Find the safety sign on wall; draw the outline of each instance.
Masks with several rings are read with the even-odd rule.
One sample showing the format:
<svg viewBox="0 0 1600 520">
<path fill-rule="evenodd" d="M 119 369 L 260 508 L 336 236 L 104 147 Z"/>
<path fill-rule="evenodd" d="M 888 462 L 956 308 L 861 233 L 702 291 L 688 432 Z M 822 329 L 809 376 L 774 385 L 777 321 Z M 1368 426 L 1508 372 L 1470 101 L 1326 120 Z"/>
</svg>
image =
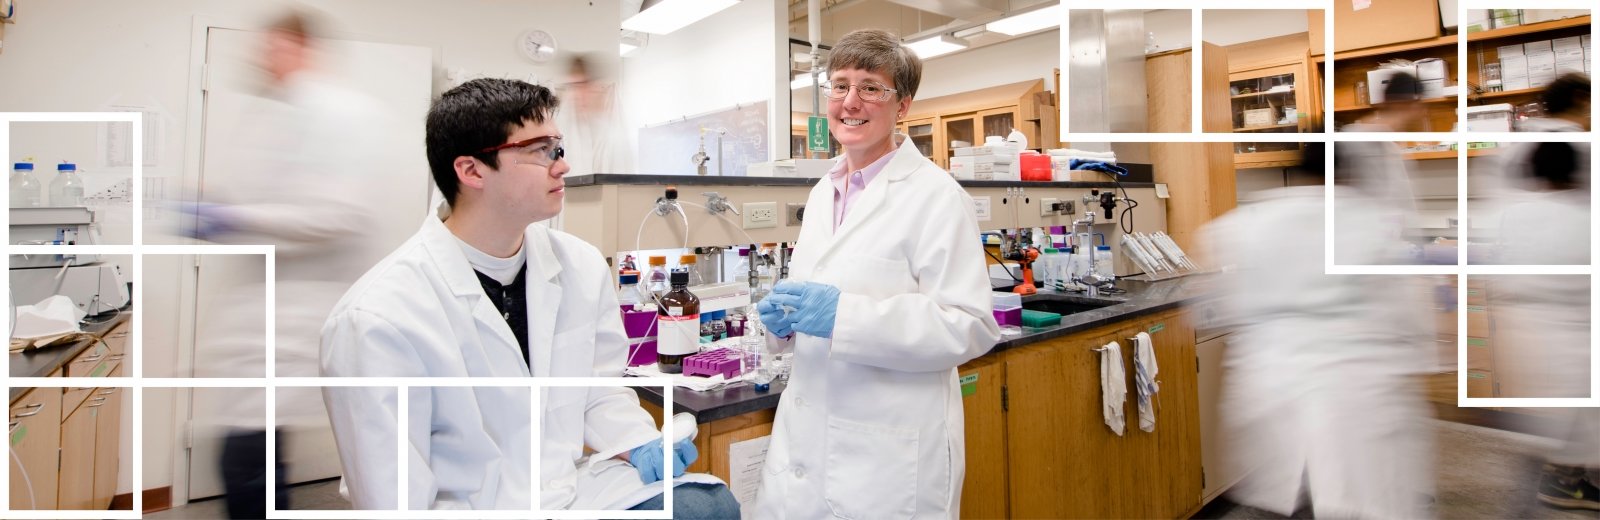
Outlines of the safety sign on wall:
<svg viewBox="0 0 1600 520">
<path fill-rule="evenodd" d="M 828 131 L 827 121 L 825 117 L 815 116 L 808 117 L 808 147 L 810 151 L 819 152 L 825 152 L 829 150 Z"/>
</svg>

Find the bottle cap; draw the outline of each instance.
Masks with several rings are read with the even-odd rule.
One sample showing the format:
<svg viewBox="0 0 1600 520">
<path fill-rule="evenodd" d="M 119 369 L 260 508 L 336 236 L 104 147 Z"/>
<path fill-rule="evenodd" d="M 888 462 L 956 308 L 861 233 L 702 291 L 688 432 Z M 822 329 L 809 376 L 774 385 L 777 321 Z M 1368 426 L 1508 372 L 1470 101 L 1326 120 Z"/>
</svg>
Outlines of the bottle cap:
<svg viewBox="0 0 1600 520">
<path fill-rule="evenodd" d="M 67 163 L 63 162 L 63 163 L 57 165 L 57 171 L 75 171 L 77 166 L 73 163 Z"/>
<path fill-rule="evenodd" d="M 16 162 L 13 167 L 16 170 L 29 171 L 33 171 L 34 167 L 33 163 L 29 162 Z"/>
<path fill-rule="evenodd" d="M 620 276 L 620 283 L 624 285 L 637 284 L 639 279 L 639 275 L 635 273 L 636 274 L 624 274 Z"/>
<path fill-rule="evenodd" d="M 740 248 L 738 251 L 738 255 L 742 257 L 748 257 L 750 252 L 748 248 Z"/>
<path fill-rule="evenodd" d="M 1095 247 L 1098 250 L 1105 251 L 1109 251 L 1110 247 L 1107 245 L 1103 245 Z"/>
<path fill-rule="evenodd" d="M 678 270 L 671 273 L 670 278 L 672 286 L 687 286 L 688 280 L 688 275 L 687 271 Z"/>
<path fill-rule="evenodd" d="M 681 255 L 679 260 L 680 264 L 696 264 L 696 256 L 691 254 L 687 255 Z"/>
<path fill-rule="evenodd" d="M 1047 247 L 1042 250 L 1042 254 L 1055 254 L 1059 252 L 1056 248 L 1051 247 Z"/>
<path fill-rule="evenodd" d="M 651 266 L 662 266 L 666 265 L 666 256 L 650 256 L 648 259 L 648 264 Z"/>
</svg>

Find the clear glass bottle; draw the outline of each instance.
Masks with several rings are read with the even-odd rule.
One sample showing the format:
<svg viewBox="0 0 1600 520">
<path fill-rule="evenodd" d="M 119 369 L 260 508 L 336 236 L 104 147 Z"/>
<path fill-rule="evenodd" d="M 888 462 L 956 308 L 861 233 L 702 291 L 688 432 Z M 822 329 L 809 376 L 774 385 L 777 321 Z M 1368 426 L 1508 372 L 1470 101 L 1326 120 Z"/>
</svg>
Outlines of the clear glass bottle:
<svg viewBox="0 0 1600 520">
<path fill-rule="evenodd" d="M 778 243 L 764 243 L 758 257 L 752 254 L 752 262 L 757 262 L 757 275 L 759 279 L 756 290 L 752 295 L 753 300 L 765 297 L 772 289 L 778 269 L 776 265 Z"/>
<path fill-rule="evenodd" d="M 639 275 L 634 273 L 620 274 L 619 281 L 618 296 L 619 306 L 624 310 L 632 310 L 642 303 L 640 299 L 638 286 Z"/>
<path fill-rule="evenodd" d="M 666 267 L 666 256 L 650 256 L 648 260 L 649 270 L 645 283 L 645 293 L 641 293 L 646 300 L 657 301 L 666 293 L 671 290 L 669 274 Z"/>
<path fill-rule="evenodd" d="M 41 191 L 42 185 L 34 173 L 34 165 L 30 162 L 19 162 L 14 164 L 9 186 L 10 190 L 10 207 L 17 208 L 41 207 Z"/>
<path fill-rule="evenodd" d="M 688 270 L 689 282 L 690 287 L 704 285 L 705 281 L 698 268 L 697 261 L 697 256 L 692 254 L 680 255 L 680 267 Z"/>
<path fill-rule="evenodd" d="M 50 192 L 49 205 L 55 207 L 65 207 L 82 206 L 85 192 L 83 180 L 78 174 L 75 163 L 62 163 L 57 166 L 58 175 L 50 182 Z"/>
<path fill-rule="evenodd" d="M 777 376 L 761 361 L 766 352 L 765 329 L 758 314 L 752 306 L 745 310 L 744 334 L 741 339 L 740 343 L 744 372 L 753 374 L 752 379 L 757 391 L 763 392 L 768 390 L 770 383 Z"/>
<path fill-rule="evenodd" d="M 671 290 L 661 297 L 657 320 L 657 362 L 662 373 L 676 374 L 681 373 L 683 359 L 698 352 L 700 333 L 700 300 L 687 289 L 688 275 L 686 271 L 678 270 L 671 273 Z"/>
</svg>

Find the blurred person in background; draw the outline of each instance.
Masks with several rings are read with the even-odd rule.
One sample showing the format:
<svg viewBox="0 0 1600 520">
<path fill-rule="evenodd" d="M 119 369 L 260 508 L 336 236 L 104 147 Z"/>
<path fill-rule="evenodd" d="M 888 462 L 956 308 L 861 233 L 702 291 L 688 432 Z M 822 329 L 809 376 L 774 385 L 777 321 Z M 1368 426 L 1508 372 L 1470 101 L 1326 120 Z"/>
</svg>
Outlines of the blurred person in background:
<svg viewBox="0 0 1600 520">
<path fill-rule="evenodd" d="M 1432 438 L 1425 421 L 1431 416 L 1412 377 L 1426 370 L 1429 344 L 1421 299 L 1396 298 L 1395 292 L 1406 285 L 1399 277 L 1324 274 L 1324 185 L 1279 188 L 1261 194 L 1263 200 L 1234 210 L 1208 225 L 1205 234 L 1209 257 L 1226 269 L 1217 279 L 1216 303 L 1223 321 L 1237 327 L 1224 356 L 1226 375 L 1220 409 L 1232 473 L 1246 476 L 1230 493 L 1234 502 L 1287 515 L 1298 510 L 1307 496 L 1316 518 L 1415 518 L 1428 516 L 1427 499 L 1433 493 Z M 1379 260 L 1394 248 L 1370 214 L 1339 210 L 1336 231 L 1345 257 L 1355 260 Z M 1364 176 L 1336 175 L 1336 196 L 1369 202 L 1375 178 Z M 1316 177 L 1324 176 L 1323 144 L 1308 143 L 1302 168 Z"/>
<path fill-rule="evenodd" d="M 1580 73 L 1568 73 L 1559 77 L 1545 88 L 1539 96 L 1545 112 L 1545 117 L 1532 118 L 1518 122 L 1518 131 L 1551 132 L 1579 132 L 1586 131 L 1591 127 L 1590 114 L 1590 97 L 1591 93 L 1590 80 L 1587 75 Z"/>
<path fill-rule="evenodd" d="M 1429 124 L 1427 107 L 1421 102 L 1420 83 L 1415 76 L 1407 73 L 1396 73 L 1384 86 L 1384 102 L 1372 103 L 1375 109 L 1371 115 L 1339 129 L 1344 132 L 1416 132 L 1449 130 L 1428 128 Z"/>
<path fill-rule="evenodd" d="M 1386 243 L 1383 251 L 1370 256 L 1360 247 L 1342 247 L 1339 241 L 1349 235 L 1341 232 L 1336 236 L 1335 263 L 1341 265 L 1386 264 L 1415 263 L 1421 252 L 1403 243 L 1404 230 L 1414 225 L 1416 217 L 1416 204 L 1410 180 L 1408 162 L 1398 144 L 1388 141 L 1339 142 L 1339 172 L 1360 172 L 1359 190 L 1343 190 L 1344 193 L 1361 193 L 1360 197 L 1335 196 L 1336 211 L 1341 223 L 1349 219 L 1357 219 L 1370 230 L 1381 234 Z M 1373 116 L 1341 128 L 1346 132 L 1403 132 L 1424 131 L 1427 121 L 1427 110 L 1419 100 L 1417 80 L 1412 75 L 1402 73 L 1393 76 L 1385 88 L 1385 102 L 1377 104 Z"/>
<path fill-rule="evenodd" d="M 227 190 L 207 190 L 205 202 L 187 206 L 184 234 L 207 242 L 276 246 L 275 362 L 278 377 L 317 377 L 321 326 L 341 294 L 383 254 L 372 235 L 376 200 L 366 195 L 380 172 L 368 171 L 385 144 L 368 137 L 372 126 L 387 124 L 377 102 L 359 93 L 339 87 L 319 69 L 318 29 L 324 20 L 310 10 L 297 9 L 278 16 L 263 32 L 259 65 L 263 80 L 259 93 L 245 100 L 238 127 L 224 129 L 222 148 L 234 161 L 226 171 L 207 173 L 226 177 Z M 197 336 L 197 348 L 207 352 L 196 360 L 219 360 L 214 366 L 195 366 L 197 377 L 262 377 L 265 373 L 264 278 L 229 288 L 231 304 L 211 309 Z M 230 518 L 265 518 L 266 438 L 262 393 L 239 388 L 237 399 L 224 399 L 225 409 L 205 411 L 230 429 L 220 462 Z M 282 388 L 277 391 L 275 418 L 280 432 L 327 423 L 321 394 L 314 388 Z M 289 508 L 280 434 L 275 487 L 277 509 Z"/>
<path fill-rule="evenodd" d="M 564 146 L 568 149 L 573 176 L 600 173 L 631 173 L 633 169 L 633 154 L 624 125 L 616 108 L 615 85 L 606 74 L 601 73 L 601 66 L 592 55 L 578 54 L 570 59 L 564 85 L 558 93 L 565 107 L 557 113 L 558 123 L 563 131 Z"/>
<path fill-rule="evenodd" d="M 1499 398 L 1590 398 L 1592 373 L 1590 279 L 1587 275 L 1531 275 L 1499 277 L 1490 294 L 1490 304 L 1495 310 L 1496 372 L 1502 376 Z M 1506 174 L 1520 177 L 1529 192 L 1505 209 L 1500 218 L 1499 242 L 1494 251 L 1495 262 L 1508 265 L 1588 265 L 1590 261 L 1590 197 L 1588 182 L 1589 143 L 1550 142 L 1517 147 L 1519 162 L 1508 164 Z M 1555 432 L 1563 437 L 1558 448 L 1547 456 L 1537 495 L 1540 502 L 1563 508 L 1600 510 L 1600 495 L 1593 472 L 1600 468 L 1600 408 L 1563 408 L 1565 431 Z"/>
</svg>

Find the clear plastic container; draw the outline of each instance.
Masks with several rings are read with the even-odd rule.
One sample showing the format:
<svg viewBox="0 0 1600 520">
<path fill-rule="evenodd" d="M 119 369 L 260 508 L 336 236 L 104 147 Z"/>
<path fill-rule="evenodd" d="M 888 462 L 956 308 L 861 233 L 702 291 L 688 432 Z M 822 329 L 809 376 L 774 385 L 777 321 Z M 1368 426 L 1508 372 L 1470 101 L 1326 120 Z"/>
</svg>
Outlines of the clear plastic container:
<svg viewBox="0 0 1600 520">
<path fill-rule="evenodd" d="M 1096 273 L 1102 276 L 1110 276 L 1114 273 L 1112 253 L 1109 246 L 1108 245 L 1097 246 L 1093 254 L 1093 259 Z"/>
<path fill-rule="evenodd" d="M 34 165 L 30 162 L 19 162 L 14 164 L 9 186 L 10 192 L 10 207 L 19 208 L 38 207 L 42 206 L 41 195 L 42 185 L 34 173 Z"/>
<path fill-rule="evenodd" d="M 618 299 L 620 307 L 624 310 L 630 310 L 638 306 L 641 303 L 638 286 L 639 274 L 621 274 L 619 280 Z"/>
<path fill-rule="evenodd" d="M 692 254 L 680 255 L 680 267 L 688 270 L 689 284 L 692 287 L 705 285 L 705 281 L 698 268 L 697 256 Z"/>
<path fill-rule="evenodd" d="M 49 204 L 55 207 L 67 207 L 82 206 L 85 192 L 83 180 L 77 171 L 75 163 L 62 163 L 57 166 L 58 175 L 51 181 Z"/>
</svg>

